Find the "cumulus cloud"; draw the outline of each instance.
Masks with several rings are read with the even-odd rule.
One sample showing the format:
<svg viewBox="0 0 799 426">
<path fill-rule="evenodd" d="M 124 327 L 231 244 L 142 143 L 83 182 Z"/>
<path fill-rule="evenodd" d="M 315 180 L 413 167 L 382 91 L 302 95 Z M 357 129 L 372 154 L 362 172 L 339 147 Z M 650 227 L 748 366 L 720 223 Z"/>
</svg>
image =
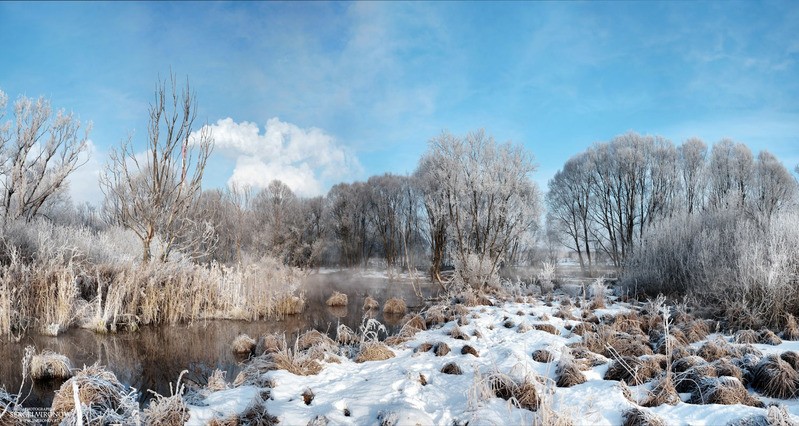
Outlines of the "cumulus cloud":
<svg viewBox="0 0 799 426">
<path fill-rule="evenodd" d="M 257 124 L 249 122 L 236 123 L 232 118 L 225 118 L 210 126 L 215 142 L 215 152 L 235 159 L 235 166 L 232 174 L 228 180 L 228 184 L 239 186 L 247 185 L 258 188 L 266 187 L 271 180 L 278 179 L 284 182 L 297 194 L 303 196 L 322 195 L 329 185 L 361 173 L 361 166 L 353 153 L 336 142 L 335 138 L 318 128 L 304 129 L 276 118 L 268 119 L 263 134 Z"/>
</svg>

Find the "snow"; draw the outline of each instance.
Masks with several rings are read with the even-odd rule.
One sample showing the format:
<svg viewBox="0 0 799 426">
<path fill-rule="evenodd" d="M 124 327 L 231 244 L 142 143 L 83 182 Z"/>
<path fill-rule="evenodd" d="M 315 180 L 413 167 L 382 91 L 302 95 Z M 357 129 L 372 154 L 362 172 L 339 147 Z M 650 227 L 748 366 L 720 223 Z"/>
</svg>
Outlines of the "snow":
<svg viewBox="0 0 799 426">
<path fill-rule="evenodd" d="M 531 424 L 541 415 L 519 408 L 500 398 L 482 396 L 483 376 L 498 372 L 517 378 L 537 376 L 554 380 L 557 361 L 569 343 L 580 341 L 581 337 L 568 332 L 563 325 L 576 322 L 551 316 L 558 308 L 557 301 L 550 307 L 537 303 L 505 303 L 500 306 L 470 308 L 469 323 L 459 327 L 472 338 L 467 341 L 454 339 L 448 334 L 456 325 L 454 321 L 437 328 L 417 333 L 413 339 L 393 349 L 396 357 L 388 360 L 357 363 L 343 356 L 341 363 L 325 363 L 322 371 L 316 376 L 296 376 L 283 370 L 264 373 L 275 384 L 266 406 L 269 413 L 278 417 L 282 425 L 304 425 L 318 416 L 324 416 L 332 424 L 351 425 L 387 423 L 393 424 L 436 425 L 468 424 L 472 425 Z M 622 423 L 622 412 L 636 406 L 624 397 L 619 382 L 602 380 L 608 364 L 584 372 L 588 382 L 568 388 L 555 388 L 553 384 L 538 384 L 539 396 L 544 395 L 546 405 L 559 414 L 565 414 L 576 424 L 617 425 Z M 736 405 L 693 405 L 683 402 L 673 406 L 665 405 L 647 409 L 671 425 L 717 425 L 754 415 L 765 415 L 765 409 Z M 205 401 L 206 407 L 190 406 L 191 424 L 202 425 L 217 413 L 240 413 L 257 397 L 259 389 L 248 386 L 213 393 Z M 414 354 L 413 349 L 423 342 L 444 342 L 452 349 L 446 356 L 438 357 L 431 351 Z M 560 337 L 536 329 L 518 334 L 517 327 L 521 323 L 534 324 L 544 322 L 552 324 L 561 332 Z M 799 342 L 786 342 L 778 346 L 754 345 L 765 353 L 799 350 Z M 774 402 L 785 406 L 799 423 L 799 402 L 795 400 L 775 400 L 757 396 L 767 404 Z M 555 362 L 540 363 L 533 360 L 530 353 L 543 347 L 555 355 Z M 597 315 L 615 315 L 630 309 L 628 305 L 617 303 L 598 311 Z M 441 367 L 455 361 L 463 371 L 462 375 L 441 374 Z M 642 396 L 652 387 L 651 383 L 630 388 L 633 394 Z M 461 348 L 467 344 L 477 349 L 479 356 L 461 355 Z M 309 388 L 315 395 L 310 405 L 305 404 L 302 395 Z M 512 321 L 517 326 L 504 328 L 505 319 Z M 472 337 L 475 330 L 482 334 L 481 338 Z M 420 382 L 420 374 L 426 378 L 426 386 Z M 545 322 L 540 318 L 545 314 L 549 317 Z"/>
</svg>

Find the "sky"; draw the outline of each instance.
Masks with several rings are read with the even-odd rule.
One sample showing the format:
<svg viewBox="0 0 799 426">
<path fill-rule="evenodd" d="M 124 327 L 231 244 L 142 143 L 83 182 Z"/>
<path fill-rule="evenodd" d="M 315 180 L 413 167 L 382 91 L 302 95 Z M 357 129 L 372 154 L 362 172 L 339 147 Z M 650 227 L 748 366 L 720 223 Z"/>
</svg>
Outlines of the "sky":
<svg viewBox="0 0 799 426">
<path fill-rule="evenodd" d="M 799 2 L 722 1 L 615 2 L 295 2 L 211 2 L 29 3 L 0 2 L 0 87 L 12 102 L 20 95 L 49 98 L 54 105 L 93 123 L 89 158 L 69 181 L 74 202 L 98 202 L 102 195 L 96 181 L 111 149 L 130 136 L 135 148 L 145 150 L 148 110 L 158 80 L 173 72 L 179 81 L 188 80 L 197 97 L 198 121 L 212 127 L 217 144 L 205 174 L 204 187 L 213 188 L 235 183 L 264 186 L 273 179 L 283 179 L 299 196 L 323 195 L 334 183 L 361 180 L 381 173 L 411 174 L 432 138 L 445 131 L 460 135 L 482 128 L 500 142 L 523 144 L 534 156 L 539 170 L 531 177 L 543 187 L 568 158 L 596 143 L 630 131 L 663 136 L 677 143 L 695 135 L 710 144 L 726 137 L 778 156 L 792 170 L 799 159 Z"/>
</svg>

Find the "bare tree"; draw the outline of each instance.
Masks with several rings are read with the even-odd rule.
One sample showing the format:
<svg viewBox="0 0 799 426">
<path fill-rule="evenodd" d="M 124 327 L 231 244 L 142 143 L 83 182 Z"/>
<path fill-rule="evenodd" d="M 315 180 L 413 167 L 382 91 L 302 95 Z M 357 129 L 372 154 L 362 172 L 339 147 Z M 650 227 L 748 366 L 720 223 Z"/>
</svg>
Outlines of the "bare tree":
<svg viewBox="0 0 799 426">
<path fill-rule="evenodd" d="M 749 207 L 756 219 L 767 224 L 771 222 L 772 216 L 786 206 L 794 203 L 798 192 L 796 180 L 778 159 L 772 154 L 766 151 L 760 151 L 754 167 L 754 179 L 750 186 Z"/>
<path fill-rule="evenodd" d="M 144 153 L 137 155 L 130 136 L 120 148 L 111 151 L 110 160 L 101 178 L 101 187 L 105 195 L 105 210 L 113 221 L 132 230 L 142 242 L 142 262 L 148 262 L 152 255 L 151 245 L 157 237 L 162 246 L 161 259 L 165 261 L 173 249 L 177 248 L 189 251 L 209 235 L 203 231 L 204 226 L 191 219 L 189 212 L 195 208 L 201 189 L 202 176 L 213 146 L 213 139 L 208 126 L 203 126 L 198 132 L 192 133 L 196 116 L 196 96 L 187 82 L 184 90 L 178 91 L 175 76 L 171 74 L 169 83 L 159 80 L 156 86 L 154 102 L 150 104 L 147 147 Z"/>
<path fill-rule="evenodd" d="M 86 150 L 90 124 L 80 134 L 81 124 L 71 113 L 60 110 L 54 114 L 49 100 L 42 98 L 35 100 L 22 96 L 14 104 L 14 121 L 3 123 L 8 97 L 0 90 L 0 185 L 2 185 L 3 225 L 7 225 L 9 221 L 21 218 L 29 221 L 39 214 L 44 206 L 65 190 L 67 176 L 86 161 L 81 159 L 81 154 Z"/>
</svg>

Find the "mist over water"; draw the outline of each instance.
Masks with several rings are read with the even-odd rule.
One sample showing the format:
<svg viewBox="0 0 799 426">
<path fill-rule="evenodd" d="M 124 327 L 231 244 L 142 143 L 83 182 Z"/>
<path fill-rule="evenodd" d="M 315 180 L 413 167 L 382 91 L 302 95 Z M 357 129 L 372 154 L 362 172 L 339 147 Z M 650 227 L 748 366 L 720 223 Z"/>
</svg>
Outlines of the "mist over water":
<svg viewBox="0 0 799 426">
<path fill-rule="evenodd" d="M 181 371 L 188 370 L 187 378 L 203 386 L 208 376 L 217 368 L 225 372 L 227 381 L 232 382 L 241 369 L 244 358 L 236 356 L 230 349 L 231 342 L 240 334 L 244 333 L 256 339 L 261 335 L 275 332 L 284 333 L 290 345 L 304 330 L 315 329 L 334 337 L 338 324 L 344 324 L 357 331 L 364 317 L 363 302 L 367 295 L 377 299 L 381 305 L 390 297 L 399 297 L 405 300 L 410 312 L 419 310 L 425 302 L 415 292 L 410 280 L 361 275 L 347 271 L 311 274 L 305 280 L 302 287 L 306 297 L 306 310 L 302 313 L 281 319 L 252 322 L 225 320 L 198 321 L 188 324 L 142 327 L 138 332 L 113 334 L 100 334 L 84 329 L 71 329 L 57 337 L 28 335 L 19 342 L 6 342 L 0 346 L 0 385 L 13 394 L 18 392 L 22 377 L 21 360 L 26 346 L 33 345 L 37 351 L 50 350 L 67 356 L 77 369 L 98 362 L 114 372 L 121 382 L 138 390 L 142 403 L 153 397 L 148 389 L 167 396 L 170 392 L 169 384 L 176 381 Z M 49 407 L 61 381 L 41 382 L 31 386 L 31 379 L 26 377 L 22 395 L 27 397 L 22 405 L 29 407 Z M 398 332 L 403 315 L 383 315 L 381 309 L 367 314 L 385 325 L 390 333 Z M 335 290 L 348 295 L 347 307 L 329 307 L 324 303 Z M 420 289 L 424 297 L 432 297 L 438 288 L 426 282 Z"/>
</svg>

